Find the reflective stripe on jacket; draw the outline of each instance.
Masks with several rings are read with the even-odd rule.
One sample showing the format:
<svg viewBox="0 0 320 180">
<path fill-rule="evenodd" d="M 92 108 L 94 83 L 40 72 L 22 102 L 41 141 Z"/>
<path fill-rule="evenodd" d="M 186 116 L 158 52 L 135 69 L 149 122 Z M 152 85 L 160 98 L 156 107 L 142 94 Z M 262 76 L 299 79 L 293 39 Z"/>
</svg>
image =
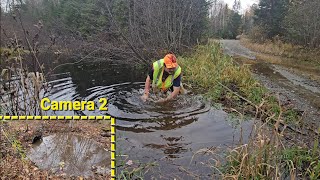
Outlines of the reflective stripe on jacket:
<svg viewBox="0 0 320 180">
<path fill-rule="evenodd" d="M 173 80 L 177 78 L 181 73 L 181 67 L 179 66 L 177 66 L 173 74 L 168 76 L 165 80 L 166 81 L 162 82 L 162 78 L 164 70 L 164 59 L 161 59 L 153 63 L 153 77 L 152 86 L 154 90 L 156 89 L 160 89 L 163 91 L 165 91 L 173 85 Z"/>
</svg>

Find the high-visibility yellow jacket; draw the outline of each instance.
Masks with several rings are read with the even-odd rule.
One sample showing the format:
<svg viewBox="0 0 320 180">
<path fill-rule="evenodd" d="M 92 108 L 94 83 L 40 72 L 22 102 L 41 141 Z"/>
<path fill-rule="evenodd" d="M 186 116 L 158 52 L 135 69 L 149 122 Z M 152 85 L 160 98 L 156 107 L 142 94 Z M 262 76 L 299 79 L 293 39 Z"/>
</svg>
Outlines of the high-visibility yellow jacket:
<svg viewBox="0 0 320 180">
<path fill-rule="evenodd" d="M 181 67 L 179 66 L 177 66 L 173 74 L 168 76 L 163 83 L 162 78 L 164 70 L 164 59 L 161 59 L 153 63 L 153 77 L 152 86 L 153 90 L 160 89 L 164 92 L 168 89 L 173 85 L 173 80 L 177 78 L 181 73 Z"/>
</svg>

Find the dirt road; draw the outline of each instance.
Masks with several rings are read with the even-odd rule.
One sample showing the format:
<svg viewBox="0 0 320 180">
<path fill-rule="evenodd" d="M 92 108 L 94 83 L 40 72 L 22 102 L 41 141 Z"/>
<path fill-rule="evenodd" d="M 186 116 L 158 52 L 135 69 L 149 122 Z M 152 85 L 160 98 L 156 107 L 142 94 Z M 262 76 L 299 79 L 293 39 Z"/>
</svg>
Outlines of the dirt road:
<svg viewBox="0 0 320 180">
<path fill-rule="evenodd" d="M 282 103 L 286 103 L 291 105 L 300 111 L 304 112 L 304 119 L 309 123 L 316 127 L 320 127 L 320 86 L 319 82 L 312 80 L 308 77 L 308 72 L 298 73 L 296 72 L 302 72 L 294 69 L 285 67 L 278 65 L 272 64 L 256 58 L 256 53 L 246 48 L 241 45 L 239 40 L 222 40 L 220 41 L 225 53 L 236 58 L 237 57 L 243 57 L 248 59 L 248 62 L 241 61 L 241 63 L 249 64 L 255 77 L 266 87 L 272 92 L 279 93 Z"/>
</svg>

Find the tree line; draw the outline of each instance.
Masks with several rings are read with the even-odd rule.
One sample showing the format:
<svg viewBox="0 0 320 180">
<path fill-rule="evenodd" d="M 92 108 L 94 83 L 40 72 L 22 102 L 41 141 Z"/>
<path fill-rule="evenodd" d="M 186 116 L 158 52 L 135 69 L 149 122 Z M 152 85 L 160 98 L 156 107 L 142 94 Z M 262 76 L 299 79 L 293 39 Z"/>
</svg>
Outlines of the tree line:
<svg viewBox="0 0 320 180">
<path fill-rule="evenodd" d="M 267 39 L 271 39 L 275 37 L 279 37 L 283 40 L 291 43 L 301 45 L 305 47 L 312 48 L 320 48 L 320 1 L 318 0 L 260 0 L 259 4 L 255 6 L 251 9 L 254 13 L 252 17 L 254 21 L 254 25 L 252 29 L 253 33 L 255 33 L 259 36 L 253 36 L 253 38 L 261 39 L 262 40 Z"/>
<path fill-rule="evenodd" d="M 42 33 L 50 38 L 43 38 L 43 44 L 57 43 L 74 47 L 85 47 L 81 50 L 101 49 L 100 53 L 106 57 L 115 58 L 130 58 L 142 61 L 149 61 L 151 58 L 161 56 L 167 51 L 181 52 L 210 37 L 223 38 L 235 38 L 241 34 L 248 34 L 254 41 L 261 42 L 278 37 L 285 41 L 313 48 L 320 47 L 320 0 L 260 0 L 258 4 L 254 4 L 244 14 L 240 14 L 241 6 L 240 0 L 235 0 L 233 5 L 229 6 L 221 0 L 5 0 L 6 4 L 1 6 L 1 17 L 3 26 L 1 28 L 2 48 L 7 37 L 13 37 L 12 28 L 19 34 L 20 30 L 17 25 L 11 25 L 18 10 L 29 34 L 37 34 L 37 30 L 32 26 L 40 21 L 46 30 Z"/>
<path fill-rule="evenodd" d="M 99 48 L 111 57 L 119 56 L 128 57 L 133 57 L 136 59 L 150 59 L 151 57 L 159 55 L 166 51 L 180 51 L 183 49 L 191 47 L 202 40 L 202 37 L 206 36 L 208 31 L 208 10 L 211 4 L 206 0 L 121 0 L 23 0 L 17 1 L 11 0 L 7 0 L 7 9 L 2 7 L 2 19 L 9 24 L 16 10 L 12 6 L 19 6 L 19 10 L 25 21 L 31 21 L 36 22 L 40 20 L 51 34 L 58 39 L 64 41 L 64 44 L 69 44 L 73 40 L 82 41 L 82 44 L 91 45 L 91 47 L 86 46 L 86 48 Z M 9 33 L 5 26 L 0 33 Z"/>
</svg>

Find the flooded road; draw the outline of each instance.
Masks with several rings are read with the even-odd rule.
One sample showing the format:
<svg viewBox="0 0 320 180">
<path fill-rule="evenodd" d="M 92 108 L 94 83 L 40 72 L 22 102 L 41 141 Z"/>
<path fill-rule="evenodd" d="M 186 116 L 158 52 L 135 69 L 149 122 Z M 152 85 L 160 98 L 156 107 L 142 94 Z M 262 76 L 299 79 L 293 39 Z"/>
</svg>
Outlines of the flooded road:
<svg viewBox="0 0 320 180">
<path fill-rule="evenodd" d="M 317 129 L 317 127 L 320 127 L 320 83 L 305 76 L 309 73 L 307 72 L 302 72 L 306 75 L 302 75 L 300 71 L 282 66 L 262 61 L 255 58 L 255 53 L 246 48 L 241 45 L 239 40 L 220 40 L 221 44 L 226 54 L 237 57 L 241 56 L 249 59 L 248 62 L 240 62 L 251 66 L 250 67 L 254 73 L 255 78 L 258 80 L 273 93 L 279 93 L 281 101 L 287 104 L 291 104 L 300 111 L 304 112 L 304 120 L 309 123 Z"/>
<path fill-rule="evenodd" d="M 210 179 L 214 171 L 210 164 L 213 163 L 210 154 L 202 155 L 196 153 L 206 148 L 220 147 L 224 148 L 238 142 L 241 137 L 245 142 L 251 131 L 252 125 L 252 121 L 244 121 L 233 117 L 221 110 L 213 108 L 201 96 L 189 89 L 190 93 L 185 95 L 181 95 L 174 101 L 162 104 L 157 104 L 152 101 L 143 102 L 139 99 L 143 92 L 147 69 L 141 70 L 135 69 L 127 65 L 102 62 L 98 63 L 84 63 L 80 65 L 65 67 L 61 72 L 51 77 L 50 88 L 42 95 L 58 101 L 65 100 L 89 100 L 98 102 L 100 98 L 108 98 L 108 111 L 99 111 L 97 107 L 95 111 L 67 111 L 69 112 L 51 111 L 47 112 L 48 115 L 110 115 L 116 118 L 117 122 L 117 167 L 119 176 L 126 169 L 143 167 L 151 163 L 155 165 L 151 168 L 143 169 L 143 176 L 147 179 L 153 178 L 162 179 L 172 178 L 181 179 L 192 179 L 196 178 L 205 179 Z M 150 98 L 156 99 L 154 95 Z"/>
</svg>

